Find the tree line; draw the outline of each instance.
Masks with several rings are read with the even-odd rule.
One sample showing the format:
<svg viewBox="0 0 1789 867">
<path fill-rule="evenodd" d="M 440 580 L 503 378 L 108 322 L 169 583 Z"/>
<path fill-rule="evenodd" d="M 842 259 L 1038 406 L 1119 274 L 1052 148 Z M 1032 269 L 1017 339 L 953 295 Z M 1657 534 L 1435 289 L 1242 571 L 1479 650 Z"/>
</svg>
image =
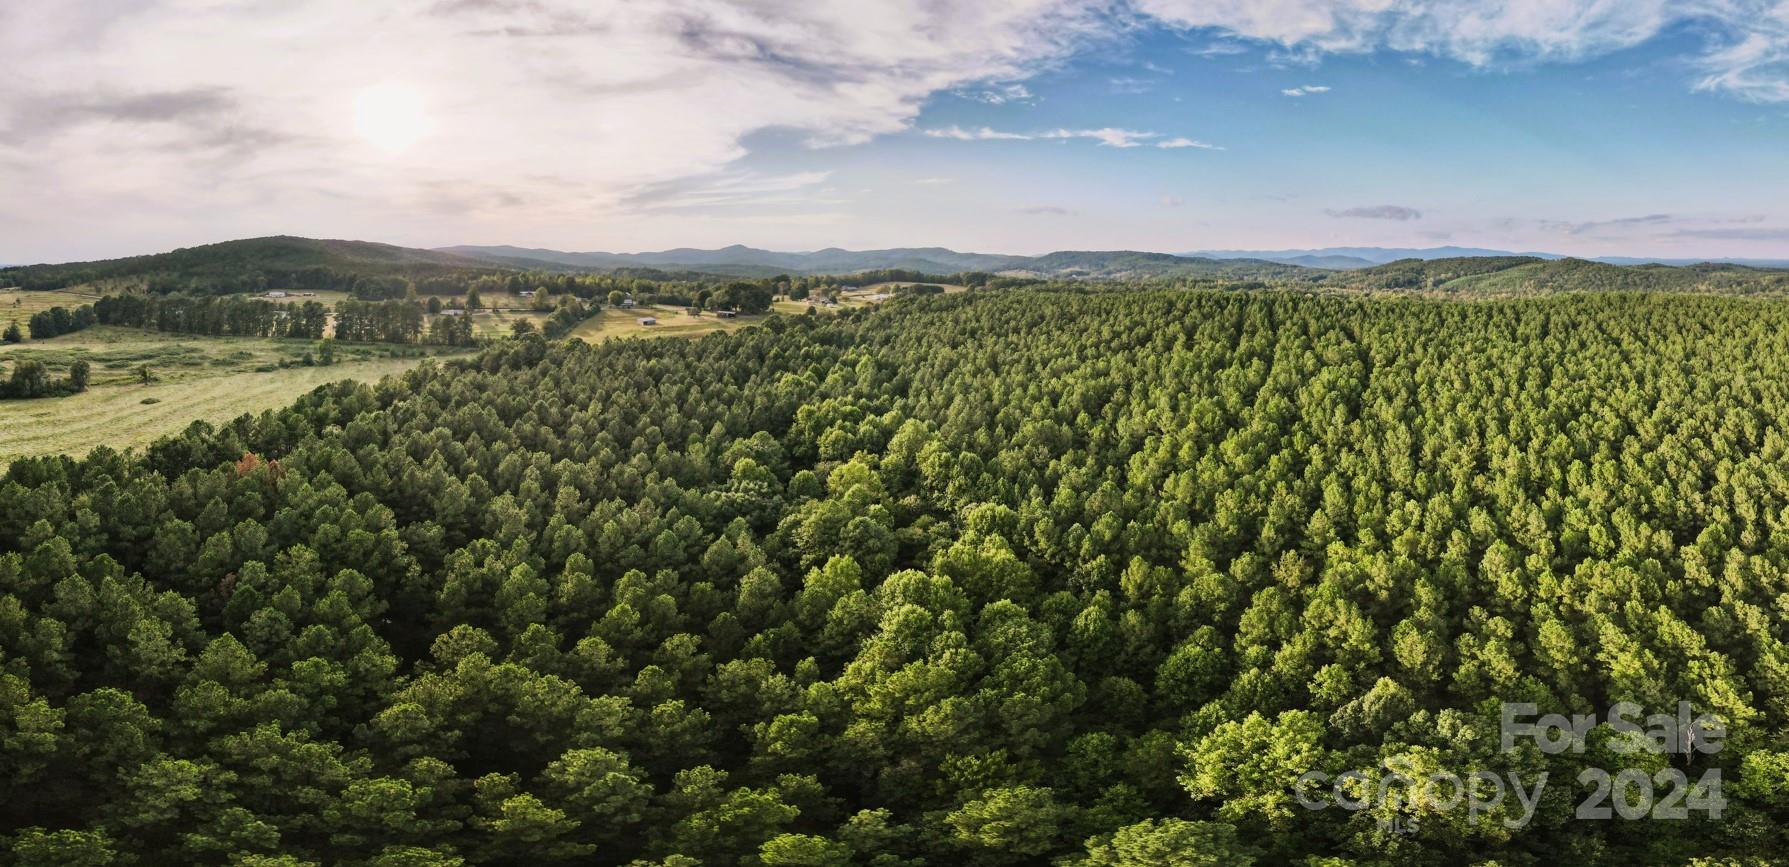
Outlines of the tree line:
<svg viewBox="0 0 1789 867">
<path fill-rule="evenodd" d="M 47 339 L 85 329 L 97 321 L 92 305 L 85 305 L 71 310 L 60 305 L 36 313 L 28 318 L 29 336 L 35 340 Z M 11 344 L 23 342 L 26 335 L 16 320 L 12 320 L 0 333 L 0 341 Z"/>
<path fill-rule="evenodd" d="M 117 294 L 104 296 L 93 305 L 97 323 L 187 334 L 317 339 L 323 336 L 329 321 L 328 307 L 315 301 L 292 304 L 235 296 Z"/>
</svg>

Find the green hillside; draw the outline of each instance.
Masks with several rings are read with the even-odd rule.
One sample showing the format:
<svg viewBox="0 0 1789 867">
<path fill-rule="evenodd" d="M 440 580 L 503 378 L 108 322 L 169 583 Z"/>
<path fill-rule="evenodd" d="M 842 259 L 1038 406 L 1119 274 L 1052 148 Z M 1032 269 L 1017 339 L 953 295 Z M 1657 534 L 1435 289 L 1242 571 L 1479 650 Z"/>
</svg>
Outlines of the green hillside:
<svg viewBox="0 0 1789 867">
<path fill-rule="evenodd" d="M 80 285 L 125 286 L 155 290 L 240 291 L 258 288 L 342 289 L 344 280 L 359 276 L 426 276 L 452 272 L 520 267 L 515 264 L 369 242 L 279 236 L 231 241 L 175 250 L 165 253 L 100 261 L 28 266 L 0 269 L 0 284 L 32 289 L 57 289 Z"/>
<path fill-rule="evenodd" d="M 1160 253 L 1129 251 L 1058 251 L 1013 264 L 1008 270 L 1045 276 L 1107 278 L 1189 277 L 1230 277 L 1240 279 L 1307 279 L 1325 272 L 1298 266 L 1248 259 L 1217 259 L 1186 257 Z"/>
<path fill-rule="evenodd" d="M 1680 266 L 1654 265 L 1619 265 L 1576 259 L 1547 260 L 1530 257 L 1473 257 L 1430 260 L 1410 259 L 1325 277 L 1326 284 L 1360 289 L 1429 291 L 1466 295 L 1498 296 L 1594 291 L 1705 293 L 1715 294 L 1765 294 L 1789 292 L 1789 270 L 1714 263 Z"/>
</svg>

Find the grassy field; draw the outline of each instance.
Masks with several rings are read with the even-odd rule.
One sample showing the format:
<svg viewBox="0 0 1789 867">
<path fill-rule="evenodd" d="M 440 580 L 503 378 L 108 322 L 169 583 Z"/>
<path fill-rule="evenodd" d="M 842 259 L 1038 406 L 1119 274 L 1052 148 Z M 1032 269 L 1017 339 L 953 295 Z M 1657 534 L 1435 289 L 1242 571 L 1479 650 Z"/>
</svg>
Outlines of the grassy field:
<svg viewBox="0 0 1789 867">
<path fill-rule="evenodd" d="M 337 347 L 338 364 L 327 367 L 303 366 L 302 357 L 315 348 L 312 342 L 253 338 L 197 337 L 98 326 L 76 334 L 0 348 L 0 363 L 29 357 L 46 362 L 57 377 L 75 360 L 84 359 L 93 367 L 88 391 L 67 397 L 0 402 L 0 464 L 17 457 L 58 453 L 83 454 L 101 444 L 119 448 L 141 446 L 201 419 L 217 424 L 239 415 L 280 407 L 321 384 L 347 379 L 373 381 L 416 365 L 430 348 L 343 344 Z M 147 365 L 155 381 L 142 385 L 137 369 Z M 404 357 L 390 357 L 394 349 Z"/>
<path fill-rule="evenodd" d="M 18 321 L 22 329 L 27 329 L 29 316 L 59 305 L 71 309 L 93 303 L 100 296 L 69 291 L 25 291 L 13 289 L 0 289 L 0 330 L 13 320 Z"/>
<path fill-rule="evenodd" d="M 867 285 L 859 288 L 855 292 L 872 294 L 888 292 L 896 288 L 922 284 L 906 281 L 894 281 Z M 947 294 L 968 291 L 968 287 L 960 285 L 938 283 L 929 285 L 937 285 L 942 286 Z"/>
<path fill-rule="evenodd" d="M 656 305 L 634 309 L 607 308 L 572 331 L 571 335 L 591 342 L 624 337 L 644 337 L 665 336 L 696 337 L 717 331 L 731 331 L 763 321 L 766 317 L 761 315 L 724 319 L 706 311 L 700 317 L 687 314 L 684 308 L 665 305 Z M 643 317 L 656 317 L 658 325 L 644 326 L 637 321 Z"/>
<path fill-rule="evenodd" d="M 532 321 L 538 329 L 549 318 L 549 314 L 518 310 L 506 310 L 495 312 L 489 310 L 471 314 L 474 335 L 480 337 L 509 336 L 512 332 L 513 323 L 522 319 Z"/>
</svg>

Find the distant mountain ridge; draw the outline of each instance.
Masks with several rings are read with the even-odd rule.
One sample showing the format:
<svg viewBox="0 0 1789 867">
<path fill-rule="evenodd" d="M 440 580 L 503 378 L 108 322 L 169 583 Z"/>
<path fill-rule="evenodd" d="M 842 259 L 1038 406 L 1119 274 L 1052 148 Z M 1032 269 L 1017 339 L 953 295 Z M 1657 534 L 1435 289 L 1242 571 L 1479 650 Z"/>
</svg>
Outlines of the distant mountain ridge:
<svg viewBox="0 0 1789 867">
<path fill-rule="evenodd" d="M 1548 260 L 1561 260 L 1573 257 L 1547 252 L 1518 252 L 1472 247 L 1444 246 L 1427 248 L 1338 247 L 1277 250 L 1203 250 L 1178 254 L 1183 256 L 1222 259 L 1251 259 L 1310 267 L 1346 270 L 1371 267 L 1405 259 L 1433 260 L 1463 258 L 1503 258 L 1518 257 Z M 1708 257 L 1700 258 L 1657 258 L 1609 256 L 1584 258 L 1584 260 L 1617 265 L 1640 265 L 1651 264 L 1683 266 L 1705 263 L 1730 264 L 1771 268 L 1789 267 L 1789 259 L 1763 259 Z"/>
<path fill-rule="evenodd" d="M 589 269 L 650 268 L 665 270 L 702 270 L 720 268 L 741 272 L 762 270 L 793 273 L 836 273 L 888 269 L 900 269 L 943 274 L 970 271 L 1000 271 L 1024 263 L 1029 257 L 991 254 L 966 254 L 938 247 L 851 251 L 833 247 L 811 252 L 781 252 L 735 245 L 717 249 L 678 248 L 641 253 L 573 252 L 502 245 L 493 246 L 463 245 L 441 248 L 437 252 L 475 258 L 538 261 Z"/>
<path fill-rule="evenodd" d="M 1299 266 L 1254 259 L 1201 257 L 1139 251 L 1058 251 L 1039 256 L 958 252 L 942 247 L 900 248 L 855 251 L 832 247 L 810 252 L 779 252 L 737 245 L 716 249 L 679 248 L 641 253 L 573 252 L 510 246 L 461 245 L 441 248 L 434 252 L 470 258 L 509 262 L 535 261 L 591 269 L 641 268 L 761 276 L 776 274 L 839 274 L 896 269 L 943 275 L 964 272 L 1015 273 L 1049 276 L 1121 277 L 1126 276 L 1291 276 Z"/>
<path fill-rule="evenodd" d="M 901 271 L 940 277 L 971 271 L 1052 279 L 1231 281 L 1373 290 L 1508 293 L 1598 288 L 1630 291 L 1789 291 L 1789 270 L 1766 270 L 1768 263 L 1622 264 L 1547 255 L 1478 255 L 1500 252 L 1473 248 L 1392 249 L 1374 248 L 1266 251 L 1250 258 L 1228 250 L 1197 256 L 1131 250 L 1059 251 L 1037 256 L 966 253 L 935 247 L 851 251 L 833 247 L 809 252 L 779 252 L 737 245 L 716 249 L 681 248 L 645 253 L 570 252 L 509 246 L 461 246 L 429 250 L 366 242 L 278 236 L 223 242 L 124 259 L 0 268 L 0 286 L 46 289 L 83 285 L 157 291 L 235 292 L 264 288 L 349 288 L 361 282 L 402 278 L 417 282 L 463 278 L 467 274 L 513 274 L 519 272 L 605 272 L 662 279 L 717 279 Z M 1399 257 L 1380 264 L 1368 258 Z"/>
<path fill-rule="evenodd" d="M 403 276 L 413 278 L 461 270 L 515 270 L 540 264 L 519 265 L 374 242 L 307 238 L 292 236 L 272 236 L 213 243 L 153 254 L 83 262 L 23 265 L 0 269 L 0 285 L 13 284 L 36 290 L 115 281 L 130 281 L 160 290 L 240 284 L 252 275 L 290 286 L 303 286 L 307 275 L 326 272 L 372 276 Z"/>
</svg>

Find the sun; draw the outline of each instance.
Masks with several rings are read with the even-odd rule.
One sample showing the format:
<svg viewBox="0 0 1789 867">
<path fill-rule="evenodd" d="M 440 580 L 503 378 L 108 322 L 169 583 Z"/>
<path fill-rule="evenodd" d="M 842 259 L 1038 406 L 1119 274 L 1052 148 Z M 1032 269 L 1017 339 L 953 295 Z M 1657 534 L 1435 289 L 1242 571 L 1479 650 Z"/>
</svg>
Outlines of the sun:
<svg viewBox="0 0 1789 867">
<path fill-rule="evenodd" d="M 354 98 L 355 131 L 362 139 L 375 147 L 388 153 L 404 152 L 430 132 L 433 126 L 423 96 L 413 88 L 403 84 L 387 82 L 368 87 L 360 91 Z"/>
</svg>

